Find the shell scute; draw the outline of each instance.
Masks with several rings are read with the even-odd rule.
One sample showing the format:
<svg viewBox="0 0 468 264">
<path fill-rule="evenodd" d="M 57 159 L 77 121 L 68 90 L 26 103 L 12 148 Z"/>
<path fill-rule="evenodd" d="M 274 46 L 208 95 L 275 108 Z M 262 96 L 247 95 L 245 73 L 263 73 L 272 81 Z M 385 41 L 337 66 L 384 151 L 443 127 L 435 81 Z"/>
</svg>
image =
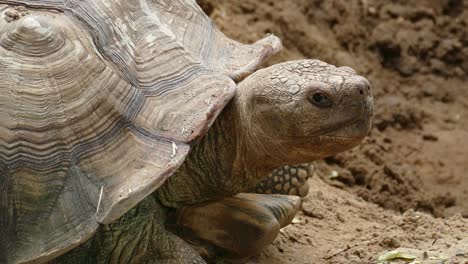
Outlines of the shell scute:
<svg viewBox="0 0 468 264">
<path fill-rule="evenodd" d="M 194 1 L 100 0 L 63 1 L 59 0 L 0 0 L 0 16 L 9 19 L 0 19 L 0 235 L 0 263 L 45 262 L 75 247 L 93 235 L 99 225 L 111 223 L 160 186 L 183 162 L 192 145 L 205 133 L 219 113 L 235 93 L 236 85 L 229 76 L 243 76 L 254 70 L 266 57 L 279 49 L 279 41 L 273 37 L 253 45 L 243 45 L 229 39 L 216 29 Z M 18 16 L 6 13 L 16 11 Z"/>
</svg>

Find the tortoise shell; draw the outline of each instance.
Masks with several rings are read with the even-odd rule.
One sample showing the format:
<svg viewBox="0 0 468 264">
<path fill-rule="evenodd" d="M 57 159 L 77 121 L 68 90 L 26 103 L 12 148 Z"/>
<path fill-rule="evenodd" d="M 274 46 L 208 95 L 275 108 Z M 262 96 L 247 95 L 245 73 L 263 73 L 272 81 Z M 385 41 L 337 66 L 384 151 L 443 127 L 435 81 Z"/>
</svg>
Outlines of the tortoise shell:
<svg viewBox="0 0 468 264">
<path fill-rule="evenodd" d="M 92 236 L 100 224 L 108 224 L 117 219 L 160 186 L 183 162 L 193 144 L 204 135 L 219 113 L 236 92 L 235 82 L 249 74 L 270 55 L 280 50 L 281 44 L 276 37 L 270 36 L 252 45 L 244 45 L 230 39 L 220 32 L 193 0 L 0 0 L 0 238 L 0 263 L 41 262 L 62 254 Z"/>
</svg>

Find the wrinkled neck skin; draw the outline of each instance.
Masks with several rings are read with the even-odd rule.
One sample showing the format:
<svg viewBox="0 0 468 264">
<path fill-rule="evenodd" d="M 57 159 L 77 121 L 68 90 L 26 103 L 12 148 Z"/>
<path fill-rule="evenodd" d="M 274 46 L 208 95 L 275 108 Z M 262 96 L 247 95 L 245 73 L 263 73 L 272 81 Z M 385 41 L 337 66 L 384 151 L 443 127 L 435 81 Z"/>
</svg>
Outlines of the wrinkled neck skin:
<svg viewBox="0 0 468 264">
<path fill-rule="evenodd" d="M 223 111 L 200 143 L 194 146 L 184 163 L 155 193 L 164 205 L 172 207 L 178 207 L 206 201 L 219 199 L 249 190 L 275 169 L 285 164 L 282 160 L 273 138 L 252 133 L 250 123 L 249 116 L 242 112 L 246 99 L 241 91 L 247 89 L 246 84 L 240 83 L 239 91 Z"/>
</svg>

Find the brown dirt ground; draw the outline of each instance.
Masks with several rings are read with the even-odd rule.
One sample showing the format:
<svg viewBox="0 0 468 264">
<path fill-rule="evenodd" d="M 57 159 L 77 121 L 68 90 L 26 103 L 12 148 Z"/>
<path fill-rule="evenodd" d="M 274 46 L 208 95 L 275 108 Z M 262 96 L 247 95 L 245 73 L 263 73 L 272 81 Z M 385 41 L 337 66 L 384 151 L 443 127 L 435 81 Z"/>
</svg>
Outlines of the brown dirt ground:
<svg viewBox="0 0 468 264">
<path fill-rule="evenodd" d="M 373 86 L 376 113 L 371 136 L 360 146 L 350 151 L 316 162 L 317 176 L 311 182 L 311 192 L 294 224 L 284 229 L 278 239 L 258 257 L 252 259 L 251 263 L 374 263 L 381 253 L 397 248 L 417 255 L 419 263 L 468 263 L 468 38 L 468 0 L 393 1 L 377 0 L 237 0 L 200 0 L 201 5 L 227 35 L 242 42 L 253 42 L 271 32 L 281 38 L 285 47 L 283 52 L 271 60 L 270 64 L 299 58 L 316 58 L 341 66 L 350 66 L 369 79 Z"/>
</svg>

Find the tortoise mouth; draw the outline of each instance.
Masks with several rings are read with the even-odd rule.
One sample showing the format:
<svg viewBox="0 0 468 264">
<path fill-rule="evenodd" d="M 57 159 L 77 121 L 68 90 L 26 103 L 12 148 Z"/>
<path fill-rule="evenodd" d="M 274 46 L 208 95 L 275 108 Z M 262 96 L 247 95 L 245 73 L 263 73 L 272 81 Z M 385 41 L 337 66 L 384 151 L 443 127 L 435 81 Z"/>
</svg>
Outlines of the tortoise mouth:
<svg viewBox="0 0 468 264">
<path fill-rule="evenodd" d="M 355 146 L 359 144 L 365 137 L 365 135 L 359 136 L 339 136 L 329 134 L 331 135 L 306 136 L 300 137 L 296 137 L 295 140 L 297 146 L 300 146 L 300 149 L 313 150 L 314 152 L 320 150 L 333 150 L 332 156 L 336 152 L 340 152 L 346 150 Z M 319 147 L 317 150 L 317 145 Z"/>
<path fill-rule="evenodd" d="M 371 119 L 361 115 L 354 118 L 339 122 L 327 127 L 312 131 L 309 133 L 301 135 L 289 136 L 288 139 L 308 139 L 312 141 L 317 141 L 322 142 L 326 140 L 337 142 L 356 139 L 357 140 L 363 139 L 369 133 L 371 125 Z"/>
<path fill-rule="evenodd" d="M 361 143 L 365 136 L 365 134 L 344 136 L 335 134 L 336 131 L 333 131 L 329 134 L 313 136 L 304 136 L 296 137 L 293 139 L 289 139 L 294 141 L 293 145 L 291 145 L 291 141 L 284 141 L 284 146 L 287 146 L 287 151 L 291 155 L 289 163 L 296 164 L 304 163 L 334 155 L 340 152 L 348 150 L 356 146 Z"/>
<path fill-rule="evenodd" d="M 342 121 L 321 129 L 315 131 L 309 135 L 305 135 L 310 137 L 323 136 L 330 138 L 335 137 L 345 139 L 357 139 L 361 140 L 368 135 L 371 129 L 372 121 L 372 113 L 369 111 L 365 111 L 363 108 L 359 113 L 352 118 Z"/>
<path fill-rule="evenodd" d="M 366 137 L 369 133 L 371 128 L 371 119 L 356 118 L 351 121 L 347 122 L 340 126 L 330 131 L 325 132 L 323 136 L 343 138 L 352 139 L 362 139 Z"/>
<path fill-rule="evenodd" d="M 314 133 L 316 135 L 311 135 L 312 137 L 317 136 L 331 136 L 336 132 L 351 126 L 360 121 L 360 117 L 356 117 L 345 121 L 339 122 L 329 127 L 321 129 Z M 341 135 L 343 136 L 339 136 L 343 138 L 348 138 L 348 136 Z"/>
</svg>

